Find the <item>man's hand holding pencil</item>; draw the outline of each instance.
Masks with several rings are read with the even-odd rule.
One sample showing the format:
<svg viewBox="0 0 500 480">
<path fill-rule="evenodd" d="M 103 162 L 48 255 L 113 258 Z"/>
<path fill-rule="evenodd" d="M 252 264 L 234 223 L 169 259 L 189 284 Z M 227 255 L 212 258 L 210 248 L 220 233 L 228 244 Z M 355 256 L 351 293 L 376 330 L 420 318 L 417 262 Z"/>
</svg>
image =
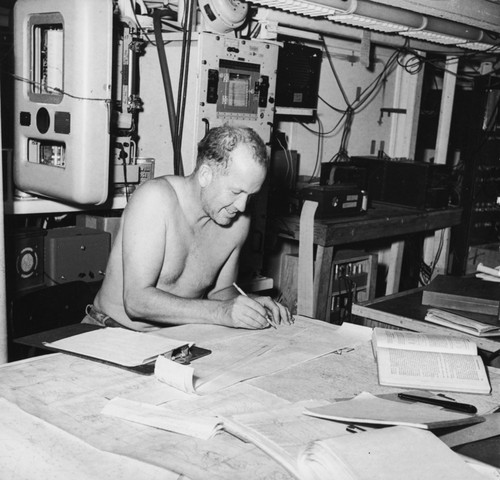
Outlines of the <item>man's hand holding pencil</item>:
<svg viewBox="0 0 500 480">
<path fill-rule="evenodd" d="M 257 313 L 264 318 L 268 326 L 275 328 L 282 324 L 289 325 L 293 324 L 293 319 L 288 309 L 280 303 L 276 302 L 269 296 L 255 296 L 249 297 L 236 283 L 232 283 L 237 292 L 248 301 L 251 308 L 254 308 Z"/>
</svg>

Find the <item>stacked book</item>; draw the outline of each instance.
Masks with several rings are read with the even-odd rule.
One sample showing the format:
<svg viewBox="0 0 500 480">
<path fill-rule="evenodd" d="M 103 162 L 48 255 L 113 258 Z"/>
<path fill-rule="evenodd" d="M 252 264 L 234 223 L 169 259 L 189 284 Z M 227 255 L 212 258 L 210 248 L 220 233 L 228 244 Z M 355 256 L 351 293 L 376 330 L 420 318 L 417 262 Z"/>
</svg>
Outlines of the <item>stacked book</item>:
<svg viewBox="0 0 500 480">
<path fill-rule="evenodd" d="M 424 290 L 422 296 L 422 304 L 429 306 L 425 319 L 430 322 L 479 337 L 487 337 L 500 336 L 500 283 L 487 281 L 479 277 L 473 276 L 457 276 L 437 275 Z"/>
</svg>

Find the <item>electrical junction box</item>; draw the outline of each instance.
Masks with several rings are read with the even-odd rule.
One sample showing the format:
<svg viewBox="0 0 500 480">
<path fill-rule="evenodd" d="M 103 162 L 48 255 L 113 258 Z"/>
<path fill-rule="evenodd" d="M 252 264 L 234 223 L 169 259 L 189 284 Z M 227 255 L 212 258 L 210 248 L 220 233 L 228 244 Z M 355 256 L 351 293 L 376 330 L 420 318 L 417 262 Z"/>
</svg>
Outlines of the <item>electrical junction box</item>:
<svg viewBox="0 0 500 480">
<path fill-rule="evenodd" d="M 298 192 L 301 203 L 307 200 L 317 202 L 318 204 L 315 215 L 316 218 L 329 218 L 347 215 L 355 215 L 365 213 L 367 208 L 367 201 L 365 192 L 353 186 L 342 186 L 328 185 L 324 186 L 314 185 L 303 189 Z"/>
<path fill-rule="evenodd" d="M 107 200 L 110 163 L 110 116 L 113 46 L 113 16 L 114 2 L 110 0 L 16 0 L 13 12 L 15 73 L 14 92 L 14 163 L 13 172 L 15 186 L 22 191 L 79 204 L 102 204 Z"/>
<path fill-rule="evenodd" d="M 276 101 L 277 113 L 284 114 L 312 115 L 317 106 L 322 57 L 323 57 L 321 49 L 314 48 L 295 43 L 285 42 L 279 51 L 276 93 Z"/>
<path fill-rule="evenodd" d="M 45 240 L 45 272 L 48 286 L 75 281 L 97 282 L 103 279 L 110 251 L 110 233 L 90 228 L 80 227 L 62 227 L 48 230 Z"/>
</svg>

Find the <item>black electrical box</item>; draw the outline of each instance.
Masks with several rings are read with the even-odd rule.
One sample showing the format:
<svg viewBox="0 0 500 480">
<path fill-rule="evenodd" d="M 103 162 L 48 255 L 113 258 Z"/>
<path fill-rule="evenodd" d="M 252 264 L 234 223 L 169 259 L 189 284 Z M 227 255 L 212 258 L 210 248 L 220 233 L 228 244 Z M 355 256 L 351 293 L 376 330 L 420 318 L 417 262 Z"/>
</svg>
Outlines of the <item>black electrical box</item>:
<svg viewBox="0 0 500 480">
<path fill-rule="evenodd" d="M 320 185 L 354 185 L 361 189 L 366 187 L 367 174 L 366 169 L 351 164 L 347 162 L 327 162 L 325 163 L 321 163 L 320 178 Z"/>
<path fill-rule="evenodd" d="M 285 42 L 279 51 L 276 90 L 276 107 L 312 109 L 317 109 L 319 83 L 322 58 L 322 51 L 319 49 L 289 42 Z"/>
<path fill-rule="evenodd" d="M 364 192 L 354 186 L 326 186 L 315 185 L 304 188 L 299 191 L 299 198 L 302 203 L 307 200 L 317 202 L 318 204 L 315 214 L 315 218 L 329 218 L 348 215 L 356 215 L 366 212 L 366 198 Z"/>
<path fill-rule="evenodd" d="M 444 164 L 435 164 L 424 162 L 416 162 L 405 159 L 395 159 L 381 158 L 374 156 L 351 157 L 351 164 L 365 168 L 367 172 L 367 178 L 366 189 L 370 200 L 422 209 L 444 208 L 448 206 L 452 189 L 452 167 Z"/>
</svg>

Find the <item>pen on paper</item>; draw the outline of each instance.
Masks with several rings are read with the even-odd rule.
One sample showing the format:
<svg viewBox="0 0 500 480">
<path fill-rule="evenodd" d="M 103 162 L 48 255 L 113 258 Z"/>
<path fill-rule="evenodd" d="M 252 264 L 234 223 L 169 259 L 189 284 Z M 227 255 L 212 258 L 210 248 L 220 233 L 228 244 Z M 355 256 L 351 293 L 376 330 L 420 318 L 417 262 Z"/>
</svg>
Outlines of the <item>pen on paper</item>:
<svg viewBox="0 0 500 480">
<path fill-rule="evenodd" d="M 233 281 L 233 285 L 236 290 L 242 295 L 248 297 L 248 295 L 234 282 Z M 277 328 L 272 322 L 268 315 L 267 314 L 266 319 L 268 322 L 268 324 L 274 328 Z"/>
<path fill-rule="evenodd" d="M 436 395 L 452 401 L 456 401 L 455 399 L 446 395 L 442 393 L 439 393 Z"/>
<path fill-rule="evenodd" d="M 411 394 L 399 393 L 398 397 L 404 400 L 408 400 L 417 402 L 430 404 L 453 410 L 471 414 L 477 413 L 477 408 L 473 405 L 451 401 L 434 398 L 415 395 Z"/>
</svg>

